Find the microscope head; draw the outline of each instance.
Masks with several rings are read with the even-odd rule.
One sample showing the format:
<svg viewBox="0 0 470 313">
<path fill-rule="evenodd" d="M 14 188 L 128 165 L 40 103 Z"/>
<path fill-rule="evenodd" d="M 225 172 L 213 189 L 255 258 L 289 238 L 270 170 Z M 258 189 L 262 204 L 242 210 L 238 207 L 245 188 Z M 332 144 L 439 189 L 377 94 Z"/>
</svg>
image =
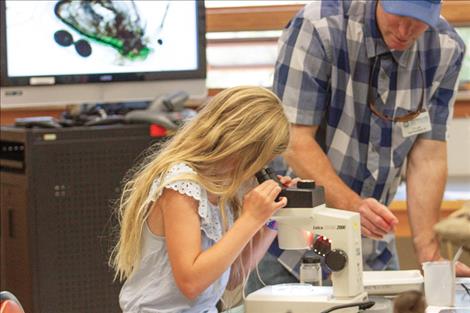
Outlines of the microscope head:
<svg viewBox="0 0 470 313">
<path fill-rule="evenodd" d="M 296 250 L 311 249 L 317 254 L 325 257 L 325 263 L 332 272 L 333 289 L 335 297 L 349 297 L 363 293 L 362 269 L 361 228 L 359 213 L 350 211 L 327 208 L 325 204 L 325 195 L 323 187 L 315 185 L 313 181 L 302 181 L 297 184 L 297 188 L 285 188 L 280 184 L 282 188 L 279 197 L 287 197 L 287 205 L 276 212 L 270 219 L 277 220 L 279 248 L 286 250 Z M 280 183 L 276 176 L 269 171 L 256 176 L 261 184 L 260 178 L 274 179 Z"/>
</svg>

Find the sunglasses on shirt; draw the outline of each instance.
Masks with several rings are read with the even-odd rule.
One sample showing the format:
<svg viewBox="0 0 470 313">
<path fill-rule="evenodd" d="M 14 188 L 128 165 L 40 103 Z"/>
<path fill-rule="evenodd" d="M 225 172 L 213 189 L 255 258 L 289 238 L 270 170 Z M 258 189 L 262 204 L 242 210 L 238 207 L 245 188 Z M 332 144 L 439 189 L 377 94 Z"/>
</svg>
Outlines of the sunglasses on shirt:
<svg viewBox="0 0 470 313">
<path fill-rule="evenodd" d="M 418 68 L 421 78 L 422 85 L 421 92 L 421 97 L 419 105 L 417 109 L 401 116 L 389 116 L 383 113 L 378 110 L 376 105 L 375 98 L 372 94 L 372 78 L 374 71 L 377 66 L 377 62 L 380 57 L 376 57 L 373 65 L 370 69 L 369 75 L 368 94 L 368 105 L 372 113 L 383 120 L 387 121 L 398 122 L 408 122 L 418 117 L 421 113 L 425 111 L 423 108 L 425 87 L 424 74 L 421 67 L 419 60 L 418 62 Z M 419 59 L 419 50 L 418 52 L 418 61 Z"/>
</svg>

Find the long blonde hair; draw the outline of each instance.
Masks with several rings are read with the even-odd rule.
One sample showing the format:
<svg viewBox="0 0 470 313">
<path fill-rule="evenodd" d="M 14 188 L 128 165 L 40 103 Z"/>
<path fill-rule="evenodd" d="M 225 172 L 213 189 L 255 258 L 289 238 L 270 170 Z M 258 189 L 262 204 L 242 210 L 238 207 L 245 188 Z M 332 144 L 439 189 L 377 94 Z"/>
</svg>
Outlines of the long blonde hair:
<svg viewBox="0 0 470 313">
<path fill-rule="evenodd" d="M 241 86 L 224 90 L 215 96 L 198 114 L 195 118 L 186 124 L 157 152 L 149 156 L 134 172 L 133 176 L 125 184 L 118 208 L 118 217 L 120 225 L 120 232 L 118 242 L 111 255 L 110 262 L 116 271 L 116 275 L 121 281 L 129 277 L 138 264 L 140 258 L 142 230 L 151 208 L 147 200 L 152 182 L 156 179 L 162 179 L 172 165 L 182 162 L 193 168 L 198 175 L 185 175 L 184 179 L 188 179 L 198 182 L 208 191 L 219 196 L 219 205 L 224 219 L 224 204 L 229 203 L 235 216 L 240 215 L 241 205 L 236 193 L 243 182 L 248 180 L 275 156 L 281 154 L 287 147 L 289 136 L 289 124 L 284 114 L 279 98 L 269 90 L 259 87 Z M 228 164 L 226 173 L 215 173 L 214 168 L 220 168 Z M 160 190 L 169 182 L 160 183 Z M 183 178 L 180 176 L 174 180 Z"/>
</svg>

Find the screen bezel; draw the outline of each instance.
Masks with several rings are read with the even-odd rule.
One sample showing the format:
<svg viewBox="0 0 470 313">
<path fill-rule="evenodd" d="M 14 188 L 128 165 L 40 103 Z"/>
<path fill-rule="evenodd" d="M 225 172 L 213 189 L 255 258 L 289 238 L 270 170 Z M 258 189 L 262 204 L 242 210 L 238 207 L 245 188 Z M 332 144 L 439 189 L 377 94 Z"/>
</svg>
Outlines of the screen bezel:
<svg viewBox="0 0 470 313">
<path fill-rule="evenodd" d="M 197 60 L 198 64 L 197 69 L 193 70 L 129 73 L 110 73 L 90 74 L 84 75 L 80 74 L 62 75 L 29 76 L 17 77 L 9 77 L 7 68 L 8 60 L 6 42 L 7 44 L 6 31 L 6 5 L 5 1 L 0 1 L 0 53 L 1 57 L 0 66 L 0 84 L 2 87 L 25 86 L 32 87 L 36 85 L 30 84 L 31 78 L 54 77 L 54 85 L 84 84 L 89 83 L 101 83 L 105 84 L 115 82 L 127 82 L 150 81 L 168 80 L 189 79 L 206 79 L 206 47 L 205 30 L 206 30 L 204 1 L 196 0 L 197 30 L 198 55 Z"/>
</svg>

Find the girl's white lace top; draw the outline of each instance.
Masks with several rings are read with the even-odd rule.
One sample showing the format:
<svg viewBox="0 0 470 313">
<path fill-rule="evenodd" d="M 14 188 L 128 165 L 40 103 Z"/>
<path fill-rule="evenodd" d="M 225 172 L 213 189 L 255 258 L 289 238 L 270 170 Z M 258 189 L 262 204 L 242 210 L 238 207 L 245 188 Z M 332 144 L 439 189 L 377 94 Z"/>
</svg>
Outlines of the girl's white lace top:
<svg viewBox="0 0 470 313">
<path fill-rule="evenodd" d="M 146 223 L 143 232 L 142 257 L 138 268 L 124 284 L 121 290 L 119 301 L 123 312 L 141 313 L 154 312 L 206 312 L 213 313 L 217 312 L 215 305 L 222 295 L 228 281 L 230 270 L 229 268 L 219 279 L 206 289 L 199 297 L 192 301 L 188 300 L 180 291 L 175 282 L 168 256 L 165 237 L 152 234 Z M 195 182 L 182 179 L 166 184 L 169 180 L 188 173 L 196 174 L 194 170 L 184 163 L 180 163 L 171 167 L 162 180 L 156 179 L 152 184 L 147 201 L 149 206 L 156 201 L 162 192 L 156 193 L 163 180 L 166 188 L 172 189 L 197 200 L 199 204 L 198 210 L 201 228 L 201 247 L 204 251 L 220 240 L 223 234 L 223 226 L 219 207 L 210 203 L 208 199 L 207 192 L 202 186 Z M 231 209 L 227 207 L 226 214 L 229 227 L 233 224 L 233 217 Z"/>
</svg>

